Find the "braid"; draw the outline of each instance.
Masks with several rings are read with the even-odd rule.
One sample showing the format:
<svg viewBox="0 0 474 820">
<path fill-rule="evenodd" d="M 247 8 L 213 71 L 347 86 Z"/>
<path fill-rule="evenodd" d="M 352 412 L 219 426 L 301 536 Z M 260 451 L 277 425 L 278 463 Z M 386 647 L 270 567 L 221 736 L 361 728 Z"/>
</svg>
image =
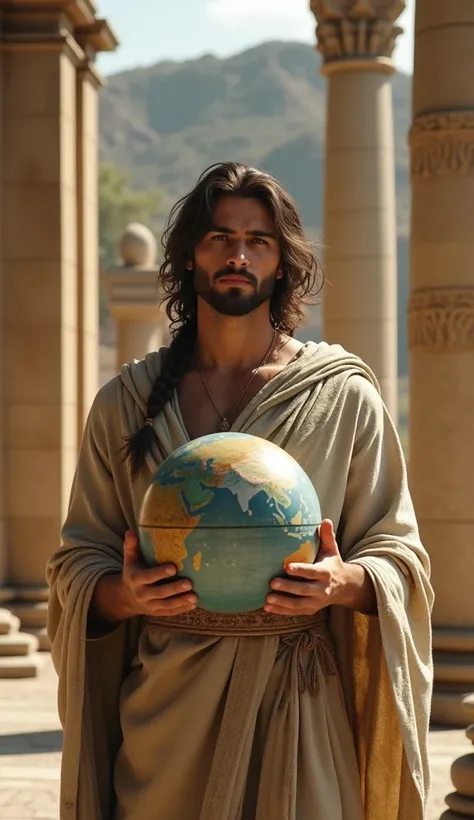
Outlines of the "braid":
<svg viewBox="0 0 474 820">
<path fill-rule="evenodd" d="M 170 400 L 184 375 L 190 367 L 195 345 L 197 329 L 195 320 L 191 319 L 182 324 L 173 339 L 166 355 L 161 372 L 154 383 L 147 402 L 147 418 L 145 424 L 132 436 L 128 437 L 124 448 L 125 458 L 130 460 L 130 469 L 132 480 L 136 479 L 144 463 L 147 454 L 150 450 L 156 438 L 152 422 Z"/>
</svg>

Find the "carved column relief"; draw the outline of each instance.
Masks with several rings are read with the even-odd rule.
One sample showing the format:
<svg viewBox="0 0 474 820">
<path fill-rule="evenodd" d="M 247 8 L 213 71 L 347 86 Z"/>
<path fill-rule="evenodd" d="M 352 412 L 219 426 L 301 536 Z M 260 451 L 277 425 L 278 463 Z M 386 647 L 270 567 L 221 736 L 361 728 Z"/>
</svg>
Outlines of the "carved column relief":
<svg viewBox="0 0 474 820">
<path fill-rule="evenodd" d="M 413 291 L 410 298 L 408 315 L 409 323 L 409 343 L 410 349 L 421 348 L 439 351 L 461 351 L 474 350 L 474 287 L 445 287 L 420 289 Z"/>
<path fill-rule="evenodd" d="M 410 132 L 409 139 L 411 151 L 411 178 L 414 183 L 437 176 L 455 176 L 474 175 L 474 111 L 443 111 L 419 116 L 415 120 Z M 448 351 L 474 350 L 474 286 L 461 287 L 448 286 L 413 290 L 409 304 L 409 348 L 428 348 Z"/>
<path fill-rule="evenodd" d="M 415 120 L 410 133 L 411 159 L 411 178 L 426 178 L 436 175 L 461 175 L 474 174 L 474 111 L 447 111 L 418 116 Z"/>
</svg>

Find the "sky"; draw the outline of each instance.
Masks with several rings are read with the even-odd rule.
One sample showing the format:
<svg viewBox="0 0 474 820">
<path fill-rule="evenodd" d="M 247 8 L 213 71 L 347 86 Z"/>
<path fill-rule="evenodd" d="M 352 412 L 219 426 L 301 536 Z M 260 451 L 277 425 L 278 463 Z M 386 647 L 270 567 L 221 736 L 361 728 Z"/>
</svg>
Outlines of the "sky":
<svg viewBox="0 0 474 820">
<path fill-rule="evenodd" d="M 230 56 L 265 41 L 274 40 L 299 41 L 314 44 L 315 18 L 309 10 L 309 0 L 131 0 L 97 0 L 98 15 L 106 18 L 118 37 L 121 44 L 115 53 L 99 55 L 98 68 L 105 75 L 140 66 L 150 65 L 166 59 L 179 60 L 191 59 L 209 53 L 222 57 Z M 399 37 L 395 54 L 396 66 L 407 73 L 412 73 L 414 6 L 415 0 L 408 0 L 407 9 L 398 20 L 406 32 Z"/>
</svg>

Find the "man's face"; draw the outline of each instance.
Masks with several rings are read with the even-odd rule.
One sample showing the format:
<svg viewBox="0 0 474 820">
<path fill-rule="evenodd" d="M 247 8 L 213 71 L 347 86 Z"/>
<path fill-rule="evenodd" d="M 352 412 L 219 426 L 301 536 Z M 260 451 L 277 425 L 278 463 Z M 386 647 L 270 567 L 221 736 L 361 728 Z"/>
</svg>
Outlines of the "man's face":
<svg viewBox="0 0 474 820">
<path fill-rule="evenodd" d="M 240 316 L 248 315 L 271 298 L 277 278 L 281 278 L 282 274 L 279 268 L 280 258 L 280 247 L 273 222 L 266 208 L 256 199 L 233 196 L 222 196 L 215 205 L 212 227 L 195 249 L 193 262 L 188 267 L 194 271 L 194 284 L 197 295 L 221 315 Z"/>
</svg>

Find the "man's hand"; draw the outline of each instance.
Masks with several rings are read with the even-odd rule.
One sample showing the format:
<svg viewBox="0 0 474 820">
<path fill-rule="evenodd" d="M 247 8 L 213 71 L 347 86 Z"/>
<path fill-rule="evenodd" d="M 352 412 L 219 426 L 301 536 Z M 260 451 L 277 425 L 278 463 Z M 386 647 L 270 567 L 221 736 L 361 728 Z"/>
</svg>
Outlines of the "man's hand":
<svg viewBox="0 0 474 820">
<path fill-rule="evenodd" d="M 160 617 L 181 614 L 195 609 L 197 597 L 192 591 L 192 583 L 186 579 L 157 585 L 157 582 L 169 579 L 177 573 L 176 567 L 172 564 L 165 564 L 152 568 L 144 568 L 140 558 L 139 542 L 135 533 L 128 531 L 125 536 L 124 547 L 124 558 L 122 580 L 126 597 L 134 614 Z"/>
<path fill-rule="evenodd" d="M 321 544 L 315 564 L 297 563 L 289 564 L 286 568 L 286 574 L 293 578 L 276 578 L 271 583 L 272 592 L 268 595 L 264 610 L 270 613 L 289 616 L 304 615 L 312 615 L 330 605 L 340 605 L 368 613 L 376 612 L 375 590 L 369 576 L 361 565 L 346 563 L 342 560 L 336 540 L 332 522 L 326 519 L 321 523 L 319 532 Z"/>
<path fill-rule="evenodd" d="M 197 595 L 192 591 L 192 585 L 189 580 L 183 579 L 162 584 L 156 583 L 171 578 L 178 572 L 173 564 L 164 564 L 154 568 L 145 568 L 141 561 L 138 538 L 135 533 L 128 531 L 125 537 L 123 552 L 123 574 L 109 574 L 104 576 L 97 582 L 91 604 L 90 619 L 96 621 L 118 622 L 136 616 L 166 617 L 186 613 L 196 608 Z"/>
</svg>

